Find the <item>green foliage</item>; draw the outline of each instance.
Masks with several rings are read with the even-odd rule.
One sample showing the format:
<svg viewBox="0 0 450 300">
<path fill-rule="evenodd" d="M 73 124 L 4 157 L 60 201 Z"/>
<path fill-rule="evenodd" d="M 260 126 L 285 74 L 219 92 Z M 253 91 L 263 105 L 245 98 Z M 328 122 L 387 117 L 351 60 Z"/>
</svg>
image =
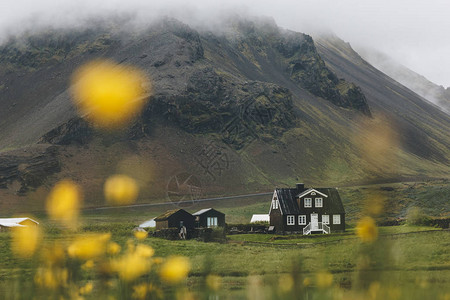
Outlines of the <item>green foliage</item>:
<svg viewBox="0 0 450 300">
<path fill-rule="evenodd" d="M 431 217 L 425 214 L 421 208 L 417 207 L 412 207 L 408 210 L 406 218 L 407 219 L 407 223 L 411 225 L 429 225 L 431 222 Z"/>
</svg>

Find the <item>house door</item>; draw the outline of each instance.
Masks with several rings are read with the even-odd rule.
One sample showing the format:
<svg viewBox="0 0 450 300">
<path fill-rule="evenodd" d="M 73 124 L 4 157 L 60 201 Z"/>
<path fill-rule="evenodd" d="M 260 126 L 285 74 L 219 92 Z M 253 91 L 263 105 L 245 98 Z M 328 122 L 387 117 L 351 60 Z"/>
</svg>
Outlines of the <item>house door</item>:
<svg viewBox="0 0 450 300">
<path fill-rule="evenodd" d="M 319 230 L 318 229 L 318 214 L 311 214 L 311 231 Z"/>
</svg>

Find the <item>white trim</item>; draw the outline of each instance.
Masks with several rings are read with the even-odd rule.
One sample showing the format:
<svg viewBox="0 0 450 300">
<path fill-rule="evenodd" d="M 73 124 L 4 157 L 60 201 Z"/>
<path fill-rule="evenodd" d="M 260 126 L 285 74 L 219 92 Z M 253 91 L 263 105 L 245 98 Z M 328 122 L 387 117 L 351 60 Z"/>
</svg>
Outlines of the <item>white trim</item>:
<svg viewBox="0 0 450 300">
<path fill-rule="evenodd" d="M 299 225 L 305 225 L 307 224 L 306 215 L 299 215 L 298 217 L 298 221 Z M 303 222 L 301 222 L 301 219 L 303 219 Z"/>
<path fill-rule="evenodd" d="M 341 224 L 341 215 L 339 214 L 334 214 L 333 217 L 333 224 Z"/>
<path fill-rule="evenodd" d="M 323 197 L 327 197 L 329 196 L 316 190 L 312 188 L 311 188 L 307 190 L 297 196 L 299 198 L 300 198 L 312 192 L 315 192 L 323 196 Z"/>
<path fill-rule="evenodd" d="M 286 224 L 289 225 L 295 225 L 295 215 L 289 215 L 287 216 L 287 220 Z"/>
</svg>

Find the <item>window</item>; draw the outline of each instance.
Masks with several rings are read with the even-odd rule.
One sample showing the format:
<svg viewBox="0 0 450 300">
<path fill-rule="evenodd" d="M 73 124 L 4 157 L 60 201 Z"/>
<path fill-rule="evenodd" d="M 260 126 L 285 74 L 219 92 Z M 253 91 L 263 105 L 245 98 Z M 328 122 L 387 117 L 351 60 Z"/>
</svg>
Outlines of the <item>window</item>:
<svg viewBox="0 0 450 300">
<path fill-rule="evenodd" d="M 325 224 L 329 224 L 329 219 L 330 221 L 329 216 L 330 215 L 322 215 L 322 223 Z"/>
<path fill-rule="evenodd" d="M 315 198 L 315 207 L 323 207 L 323 198 Z"/>
<path fill-rule="evenodd" d="M 333 215 L 333 224 L 341 224 L 341 216 L 339 215 Z"/>
<path fill-rule="evenodd" d="M 304 198 L 304 207 L 312 207 L 312 198 Z"/>
<path fill-rule="evenodd" d="M 311 195 L 316 195 L 316 193 L 315 192 L 311 192 Z"/>
<path fill-rule="evenodd" d="M 299 215 L 298 218 L 299 225 L 306 225 L 306 215 Z"/>
<path fill-rule="evenodd" d="M 291 215 L 287 216 L 287 225 L 295 225 L 295 217 L 296 216 Z"/>
<path fill-rule="evenodd" d="M 208 228 L 212 227 L 216 227 L 218 226 L 218 222 L 217 217 L 207 217 L 207 226 Z"/>
<path fill-rule="evenodd" d="M 273 203 L 273 209 L 278 209 L 278 201 L 277 200 L 273 200 L 272 205 Z"/>
</svg>

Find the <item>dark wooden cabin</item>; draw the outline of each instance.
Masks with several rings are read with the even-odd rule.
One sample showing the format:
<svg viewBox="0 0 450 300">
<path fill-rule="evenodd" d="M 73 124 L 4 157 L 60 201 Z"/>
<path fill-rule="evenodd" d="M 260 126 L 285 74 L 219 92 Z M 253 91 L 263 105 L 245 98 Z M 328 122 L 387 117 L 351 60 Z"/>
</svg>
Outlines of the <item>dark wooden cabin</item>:
<svg viewBox="0 0 450 300">
<path fill-rule="evenodd" d="M 196 212 L 192 215 L 195 217 L 195 221 L 196 227 L 210 228 L 217 227 L 224 227 L 225 225 L 225 214 L 218 211 L 212 208 L 206 208 L 208 209 L 203 209 Z"/>
<path fill-rule="evenodd" d="M 297 184 L 296 188 L 276 188 L 273 194 L 269 213 L 270 217 L 270 226 L 274 226 L 275 232 L 299 232 L 304 234 L 340 232 L 345 231 L 345 211 L 339 194 L 336 188 L 305 188 L 303 184 Z"/>
<path fill-rule="evenodd" d="M 173 210 L 170 210 L 159 216 L 154 219 L 156 224 L 156 230 L 171 228 L 181 228 L 183 225 L 189 230 L 194 228 L 194 217 L 188 212 L 183 209 L 177 209 Z"/>
</svg>

